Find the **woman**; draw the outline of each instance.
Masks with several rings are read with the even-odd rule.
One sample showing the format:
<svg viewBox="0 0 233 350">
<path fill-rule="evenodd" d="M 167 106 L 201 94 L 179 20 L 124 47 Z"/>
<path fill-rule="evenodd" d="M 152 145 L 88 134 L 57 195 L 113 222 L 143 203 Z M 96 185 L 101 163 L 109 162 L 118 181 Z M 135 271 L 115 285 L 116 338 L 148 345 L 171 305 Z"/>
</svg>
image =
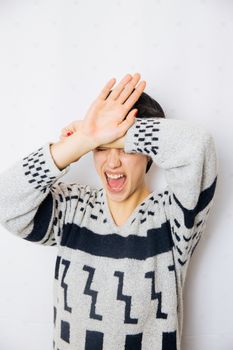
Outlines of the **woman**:
<svg viewBox="0 0 233 350">
<path fill-rule="evenodd" d="M 128 74 L 111 90 L 115 83 L 115 79 L 110 80 L 90 107 L 84 119 L 70 124 L 72 131 L 66 136 L 64 127 L 60 140 L 55 143 L 48 142 L 13 165 L 0 175 L 0 221 L 7 230 L 25 239 L 36 243 L 58 247 L 54 281 L 54 349 L 117 350 L 129 349 L 158 350 L 180 350 L 183 319 L 183 306 L 182 295 L 187 270 L 192 254 L 204 231 L 216 188 L 218 167 L 214 141 L 210 133 L 200 126 L 186 121 L 165 119 L 161 109 L 152 104 L 146 108 L 144 114 L 139 102 L 146 84 L 140 80 L 140 73 L 133 76 Z M 97 172 L 103 184 L 100 190 L 85 184 L 56 182 L 60 177 L 69 171 L 70 164 L 78 160 L 92 150 Z M 149 169 L 152 161 L 164 170 L 167 184 L 164 190 L 150 192 L 145 182 L 145 174 Z M 137 103 L 139 113 L 135 119 L 135 114 Z"/>
</svg>

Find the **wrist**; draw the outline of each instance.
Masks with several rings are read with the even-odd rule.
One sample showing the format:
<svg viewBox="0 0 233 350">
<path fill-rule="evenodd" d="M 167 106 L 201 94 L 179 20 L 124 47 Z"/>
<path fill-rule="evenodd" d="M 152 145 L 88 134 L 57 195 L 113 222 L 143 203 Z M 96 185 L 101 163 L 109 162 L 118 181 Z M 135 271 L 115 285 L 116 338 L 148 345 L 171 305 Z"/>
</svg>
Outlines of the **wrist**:
<svg viewBox="0 0 233 350">
<path fill-rule="evenodd" d="M 125 138 L 125 134 L 124 136 L 117 139 L 109 143 L 103 144 L 98 147 L 102 147 L 101 146 L 103 147 L 112 148 L 123 148 L 124 150 Z"/>
<path fill-rule="evenodd" d="M 51 153 L 55 163 L 60 170 L 62 170 L 72 163 L 77 161 L 84 155 L 92 150 L 96 147 L 95 143 L 88 137 L 79 130 L 78 131 L 69 136 L 62 140 L 52 144 L 50 147 Z"/>
</svg>

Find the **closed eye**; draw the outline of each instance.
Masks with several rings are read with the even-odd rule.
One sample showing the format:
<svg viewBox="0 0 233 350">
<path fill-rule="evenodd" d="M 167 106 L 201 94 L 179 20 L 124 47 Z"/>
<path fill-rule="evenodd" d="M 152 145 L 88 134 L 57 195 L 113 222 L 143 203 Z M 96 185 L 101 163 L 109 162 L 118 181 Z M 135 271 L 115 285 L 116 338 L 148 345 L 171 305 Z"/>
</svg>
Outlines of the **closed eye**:
<svg viewBox="0 0 233 350">
<path fill-rule="evenodd" d="M 94 150 L 100 151 L 104 151 L 109 149 L 111 148 L 97 148 Z M 124 149 L 122 148 L 118 149 L 121 150 L 119 151 L 124 153 Z"/>
</svg>

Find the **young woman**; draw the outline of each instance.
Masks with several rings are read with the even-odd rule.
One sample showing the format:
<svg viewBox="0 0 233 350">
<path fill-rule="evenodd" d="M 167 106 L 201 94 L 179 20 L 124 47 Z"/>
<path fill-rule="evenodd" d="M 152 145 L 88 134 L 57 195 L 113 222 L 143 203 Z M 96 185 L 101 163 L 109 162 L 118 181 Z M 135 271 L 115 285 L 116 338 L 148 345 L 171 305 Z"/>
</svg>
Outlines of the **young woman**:
<svg viewBox="0 0 233 350">
<path fill-rule="evenodd" d="M 0 174 L 0 222 L 9 231 L 31 242 L 58 247 L 54 278 L 54 330 L 53 349 L 58 350 L 130 350 L 180 350 L 183 320 L 183 289 L 187 271 L 192 254 L 204 231 L 216 188 L 218 168 L 215 146 L 212 135 L 200 125 L 180 120 L 166 119 L 159 104 L 143 92 L 147 82 L 140 81 L 140 74 L 127 74 L 113 89 L 115 78 L 109 81 L 91 105 L 84 119 L 70 124 L 70 132 L 64 127 L 59 142 L 48 142 L 23 158 Z M 101 189 L 94 188 L 87 184 L 58 182 L 59 178 L 69 171 L 70 164 L 77 161 L 91 150 L 93 154 L 95 167 L 103 185 Z M 167 185 L 162 191 L 149 191 L 144 178 L 152 162 L 164 169 Z"/>
</svg>

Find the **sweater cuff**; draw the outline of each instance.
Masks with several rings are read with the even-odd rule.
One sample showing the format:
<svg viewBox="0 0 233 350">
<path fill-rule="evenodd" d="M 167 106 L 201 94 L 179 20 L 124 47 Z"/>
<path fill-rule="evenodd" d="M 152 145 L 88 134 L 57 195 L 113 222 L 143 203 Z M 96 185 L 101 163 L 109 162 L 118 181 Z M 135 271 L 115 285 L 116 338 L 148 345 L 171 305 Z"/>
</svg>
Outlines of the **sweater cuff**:
<svg viewBox="0 0 233 350">
<path fill-rule="evenodd" d="M 127 130 L 124 141 L 124 151 L 127 153 L 140 153 L 150 155 L 148 156 L 158 157 L 157 153 L 159 149 L 159 131 L 161 126 L 160 121 L 161 118 L 136 118 L 134 124 Z"/>
<path fill-rule="evenodd" d="M 70 168 L 69 164 L 65 169 L 61 170 L 57 167 L 55 163 L 51 153 L 50 146 L 53 142 L 46 142 L 46 143 L 22 159 L 22 165 L 24 170 L 24 174 L 26 177 L 29 183 L 33 185 L 35 189 L 39 189 L 43 191 L 49 186 L 53 184 L 56 180 L 68 172 Z"/>
</svg>

